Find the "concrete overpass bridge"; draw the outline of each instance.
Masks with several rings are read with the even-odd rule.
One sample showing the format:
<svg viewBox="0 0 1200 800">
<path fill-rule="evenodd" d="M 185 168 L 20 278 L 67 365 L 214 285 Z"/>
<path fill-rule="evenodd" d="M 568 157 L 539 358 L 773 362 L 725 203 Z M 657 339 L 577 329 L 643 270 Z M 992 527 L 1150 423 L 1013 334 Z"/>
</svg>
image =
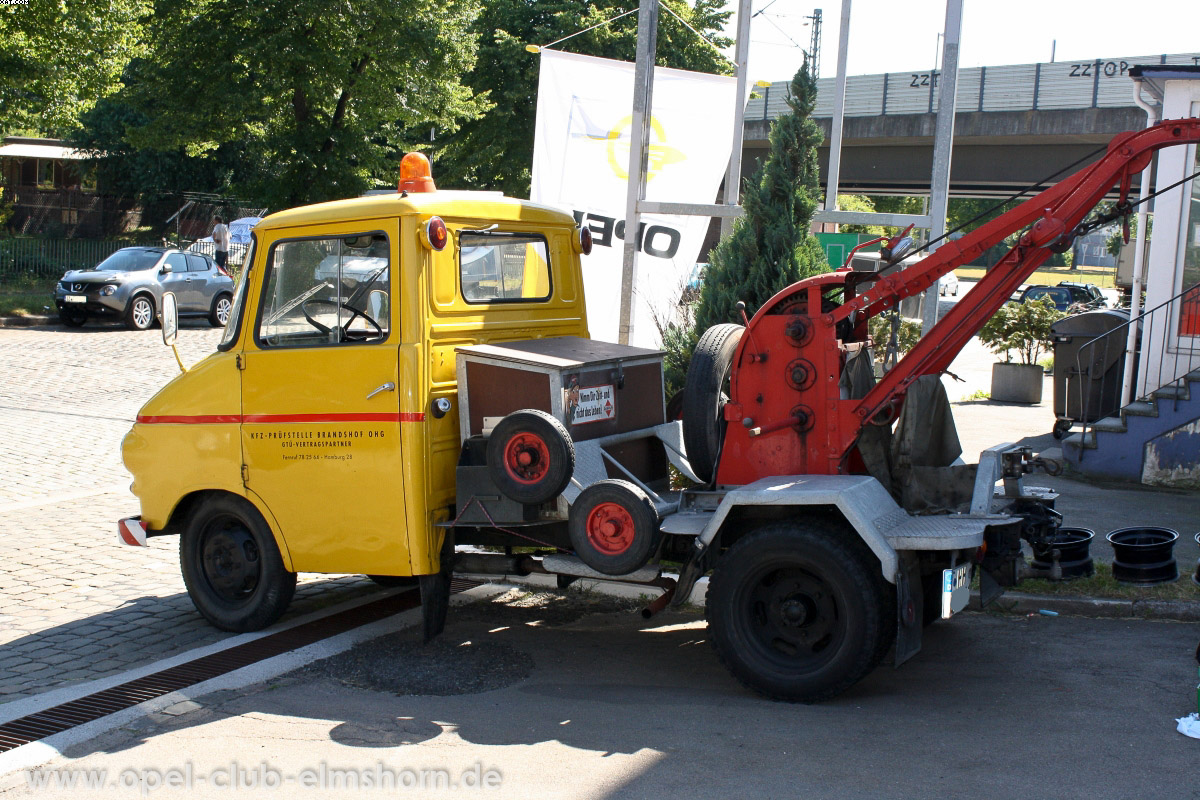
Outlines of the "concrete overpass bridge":
<svg viewBox="0 0 1200 800">
<path fill-rule="evenodd" d="M 1191 53 L 965 69 L 959 71 L 950 188 L 951 196 L 1006 196 L 1033 184 L 1106 145 L 1115 133 L 1145 127 L 1146 114 L 1134 104 L 1129 68 L 1138 64 L 1200 64 L 1200 53 Z M 937 102 L 937 72 L 921 71 L 848 77 L 840 183 L 841 193 L 872 194 L 925 194 L 929 193 Z M 787 82 L 775 82 L 747 104 L 744 127 L 743 176 L 751 174 L 767 153 L 770 122 L 786 110 Z M 818 100 L 814 115 L 827 140 L 820 150 L 821 180 L 824 185 L 833 107 L 834 78 L 818 81 Z"/>
</svg>

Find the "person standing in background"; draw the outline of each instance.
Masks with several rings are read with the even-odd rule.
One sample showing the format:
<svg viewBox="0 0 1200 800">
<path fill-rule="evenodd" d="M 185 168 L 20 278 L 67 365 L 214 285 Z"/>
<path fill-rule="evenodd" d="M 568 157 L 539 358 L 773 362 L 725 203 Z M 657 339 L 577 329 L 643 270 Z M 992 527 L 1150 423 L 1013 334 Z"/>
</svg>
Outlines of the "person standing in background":
<svg viewBox="0 0 1200 800">
<path fill-rule="evenodd" d="M 214 258 L 218 266 L 223 270 L 227 267 L 228 253 L 230 246 L 230 232 L 227 226 L 223 222 L 222 218 L 218 216 L 214 218 L 215 224 L 211 234 L 215 247 L 215 254 Z"/>
</svg>

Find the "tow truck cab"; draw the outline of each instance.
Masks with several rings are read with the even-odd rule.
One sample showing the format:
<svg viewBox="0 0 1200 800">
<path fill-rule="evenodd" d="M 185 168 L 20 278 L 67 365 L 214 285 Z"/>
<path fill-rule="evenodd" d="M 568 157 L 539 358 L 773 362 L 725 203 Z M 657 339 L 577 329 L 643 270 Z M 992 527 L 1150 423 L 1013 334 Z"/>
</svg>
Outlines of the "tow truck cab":
<svg viewBox="0 0 1200 800">
<path fill-rule="evenodd" d="M 495 193 L 434 191 L 427 170 L 395 193 L 307 206 L 273 214 L 254 227 L 252 248 L 219 349 L 170 382 L 143 407 L 122 448 L 141 507 L 141 518 L 121 521 L 122 540 L 144 543 L 146 536 L 180 533 L 184 577 L 200 612 L 221 628 L 249 631 L 283 609 L 298 571 L 413 577 L 437 572 L 444 523 L 455 506 L 455 466 L 460 449 L 455 347 L 533 338 L 588 335 L 579 255 L 591 242 L 567 213 Z M 262 611 L 263 593 L 278 595 L 277 612 Z"/>
</svg>

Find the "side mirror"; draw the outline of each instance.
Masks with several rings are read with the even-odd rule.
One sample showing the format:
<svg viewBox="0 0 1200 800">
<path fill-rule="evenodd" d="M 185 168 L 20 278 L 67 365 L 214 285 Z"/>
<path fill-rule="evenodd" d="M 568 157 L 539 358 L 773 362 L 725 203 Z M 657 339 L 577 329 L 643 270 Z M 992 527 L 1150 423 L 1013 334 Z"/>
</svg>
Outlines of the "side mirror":
<svg viewBox="0 0 1200 800">
<path fill-rule="evenodd" d="M 178 326 L 178 312 L 176 296 L 171 292 L 165 292 L 162 297 L 161 320 L 163 343 L 168 346 L 174 346 L 177 338 Z"/>
<path fill-rule="evenodd" d="M 164 263 L 160 270 L 161 274 L 168 274 L 173 272 L 172 266 L 168 263 Z"/>
<path fill-rule="evenodd" d="M 906 254 L 914 247 L 914 240 L 910 237 L 904 236 L 888 251 L 885 246 L 881 254 L 886 261 L 890 264 L 896 263 L 903 259 Z"/>
</svg>

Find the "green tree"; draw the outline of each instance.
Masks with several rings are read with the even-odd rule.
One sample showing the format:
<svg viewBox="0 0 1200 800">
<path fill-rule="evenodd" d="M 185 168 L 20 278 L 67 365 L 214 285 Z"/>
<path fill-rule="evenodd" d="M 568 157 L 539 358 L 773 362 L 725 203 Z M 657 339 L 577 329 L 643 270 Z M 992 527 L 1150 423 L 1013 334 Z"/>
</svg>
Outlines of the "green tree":
<svg viewBox="0 0 1200 800">
<path fill-rule="evenodd" d="M 438 180 L 456 188 L 499 190 L 511 196 L 525 197 L 529 195 L 538 81 L 538 57 L 525 51 L 526 45 L 549 43 L 611 18 L 631 6 L 619 0 L 496 0 L 487 3 L 472 29 L 480 36 L 477 65 L 465 80 L 477 97 L 487 97 L 491 108 L 483 115 L 466 123 L 448 139 L 437 160 Z M 665 10 L 659 14 L 657 65 L 718 74 L 730 74 L 733 65 Z M 555 46 L 555 50 L 632 61 L 636 53 L 637 14 L 631 14 L 611 24 L 599 27 Z M 669 8 L 718 45 L 727 46 L 731 41 L 718 35 L 729 16 L 721 0 L 696 0 L 692 6 L 682 0 L 663 0 Z"/>
<path fill-rule="evenodd" d="M 469 28 L 479 9 L 478 0 L 368 2 L 364 0 L 224 0 L 159 0 L 150 26 L 151 58 L 131 65 L 130 87 L 122 99 L 147 118 L 144 123 L 127 126 L 125 139 L 133 148 L 211 156 L 226 147 L 240 151 L 240 168 L 226 175 L 227 189 L 275 208 L 358 195 L 381 179 L 394 182 L 396 165 L 402 153 L 425 139 L 432 125 L 448 129 L 480 112 L 483 103 L 459 80 L 474 64 L 475 38 Z"/>
<path fill-rule="evenodd" d="M 143 0 L 107 0 L 100 2 L 77 0 L 32 0 L 26 5 L 0 5 L 0 132 L 58 136 L 75 126 L 79 114 L 120 87 L 120 75 L 128 60 L 141 51 L 141 20 L 149 5 Z"/>
<path fill-rule="evenodd" d="M 742 204 L 745 212 L 734 224 L 732 232 L 713 250 L 696 315 L 697 334 L 718 323 L 739 321 L 735 303 L 745 301 L 749 316 L 778 291 L 800 279 L 829 270 L 823 250 L 809 229 L 821 195 L 818 180 L 817 148 L 824 136 L 810 117 L 816 101 L 816 80 L 809 74 L 807 60 L 793 79 L 787 101 L 790 111 L 773 121 L 769 136 L 770 150 L 760 169 L 744 184 Z"/>
</svg>

